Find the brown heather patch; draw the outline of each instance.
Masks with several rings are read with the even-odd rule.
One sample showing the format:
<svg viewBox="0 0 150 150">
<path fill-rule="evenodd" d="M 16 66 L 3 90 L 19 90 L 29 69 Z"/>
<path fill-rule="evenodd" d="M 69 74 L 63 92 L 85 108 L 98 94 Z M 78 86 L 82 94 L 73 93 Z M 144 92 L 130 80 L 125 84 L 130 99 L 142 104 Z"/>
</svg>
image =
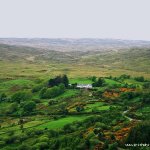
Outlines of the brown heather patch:
<svg viewBox="0 0 150 150">
<path fill-rule="evenodd" d="M 115 98 L 119 97 L 119 93 L 111 91 L 111 92 L 106 91 L 103 93 L 103 97 L 110 98 L 112 99 Z"/>
<path fill-rule="evenodd" d="M 121 141 L 126 138 L 131 128 L 135 126 L 137 123 L 137 121 L 134 121 L 130 122 L 130 124 L 126 127 L 125 127 L 119 130 L 114 133 L 116 140 Z"/>
<path fill-rule="evenodd" d="M 128 92 L 135 91 L 135 89 L 129 88 L 120 88 L 119 90 L 122 92 Z"/>
</svg>

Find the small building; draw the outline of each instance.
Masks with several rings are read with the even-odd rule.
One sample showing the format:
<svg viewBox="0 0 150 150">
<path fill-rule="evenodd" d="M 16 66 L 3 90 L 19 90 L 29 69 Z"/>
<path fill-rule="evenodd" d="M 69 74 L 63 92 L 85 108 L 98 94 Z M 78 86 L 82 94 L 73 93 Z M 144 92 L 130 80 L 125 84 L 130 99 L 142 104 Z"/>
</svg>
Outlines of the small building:
<svg viewBox="0 0 150 150">
<path fill-rule="evenodd" d="M 92 84 L 77 84 L 77 88 L 82 88 L 85 89 L 83 88 L 88 89 L 92 89 Z"/>
</svg>

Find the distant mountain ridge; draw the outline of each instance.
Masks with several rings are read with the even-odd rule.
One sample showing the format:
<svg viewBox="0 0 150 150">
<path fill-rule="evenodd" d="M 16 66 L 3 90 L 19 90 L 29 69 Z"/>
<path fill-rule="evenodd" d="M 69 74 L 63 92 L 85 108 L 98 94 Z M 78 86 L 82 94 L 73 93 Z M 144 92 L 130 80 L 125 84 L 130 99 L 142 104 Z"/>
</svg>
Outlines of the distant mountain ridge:
<svg viewBox="0 0 150 150">
<path fill-rule="evenodd" d="M 95 50 L 93 51 L 108 50 L 112 49 L 110 50 L 116 49 L 114 50 L 126 48 L 141 47 L 150 47 L 150 41 L 134 40 L 130 40 L 112 39 L 103 39 L 85 38 L 80 39 L 62 38 L 55 38 L 57 39 L 51 38 L 52 39 L 48 38 L 0 38 L 0 44 L 4 44 L 20 46 L 27 46 L 37 48 L 43 48 L 48 50 L 65 51 L 83 50 L 84 51 Z"/>
</svg>

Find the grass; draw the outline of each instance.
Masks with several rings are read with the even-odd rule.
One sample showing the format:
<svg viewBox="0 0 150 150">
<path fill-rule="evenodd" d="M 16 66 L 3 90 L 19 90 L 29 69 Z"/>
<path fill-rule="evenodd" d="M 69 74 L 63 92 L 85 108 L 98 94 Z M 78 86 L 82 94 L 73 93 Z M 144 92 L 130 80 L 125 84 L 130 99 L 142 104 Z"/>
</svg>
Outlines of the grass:
<svg viewBox="0 0 150 150">
<path fill-rule="evenodd" d="M 91 64 L 86 65 L 86 64 L 81 65 L 79 64 L 74 64 L 66 63 L 68 64 L 63 63 L 59 64 L 60 63 L 55 63 L 41 62 L 41 61 L 38 63 L 21 62 L 17 63 L 13 61 L 0 61 L 0 69 L 1 71 L 0 76 L 0 80 L 14 79 L 18 79 L 23 78 L 31 80 L 36 79 L 44 79 L 44 80 L 48 79 L 57 75 L 63 74 L 67 74 L 69 78 L 72 78 L 71 83 L 75 81 L 80 81 L 84 83 L 90 82 L 92 82 L 88 80 L 84 81 L 82 79 L 86 77 L 96 76 L 98 77 L 111 76 L 109 75 L 115 76 L 119 76 L 124 73 L 129 74 L 132 76 L 143 76 L 146 78 L 150 78 L 149 73 L 141 72 L 137 72 L 133 70 L 125 70 L 121 68 L 111 68 L 113 69 L 99 67 L 99 66 L 95 64 L 89 65 Z M 40 70 L 48 70 L 44 72 L 43 72 Z M 80 80 L 77 78 L 81 78 Z"/>
<path fill-rule="evenodd" d="M 12 105 L 12 103 L 6 102 L 1 102 L 0 105 L 0 115 L 4 113 L 2 112 L 6 112 L 11 105 Z"/>
<path fill-rule="evenodd" d="M 133 84 L 137 86 L 142 87 L 143 83 L 141 82 L 139 82 L 133 79 L 125 79 L 124 82 L 130 85 L 131 84 Z"/>
<path fill-rule="evenodd" d="M 0 130 L 0 134 L 7 132 L 18 130 L 20 129 L 20 126 L 19 125 L 15 125 L 13 126 L 8 126 L 7 128 L 3 128 Z"/>
<path fill-rule="evenodd" d="M 14 79 L 16 80 L 12 80 L 1 82 L 0 91 L 1 92 L 14 92 L 18 90 L 31 88 L 35 83 L 34 82 L 34 81 L 26 79 Z"/>
<path fill-rule="evenodd" d="M 110 85 L 112 85 L 121 84 L 119 82 L 109 79 L 105 79 L 105 82 Z"/>
<path fill-rule="evenodd" d="M 43 123 L 47 122 L 47 118 L 46 120 L 40 120 L 30 121 L 24 124 L 24 128 L 26 129 L 27 128 L 31 128 L 42 124 Z M 13 126 L 8 126 L 4 128 L 1 128 L 0 130 L 0 134 L 6 133 L 12 131 L 18 132 L 20 129 L 20 125 L 15 125 Z"/>
<path fill-rule="evenodd" d="M 33 85 L 33 81 L 25 79 L 15 79 L 17 80 L 13 80 L 7 81 L 1 84 L 9 86 L 8 85 L 10 86 L 15 85 L 27 86 L 28 85 Z"/>
<path fill-rule="evenodd" d="M 28 128 L 39 125 L 45 122 L 46 120 L 45 121 L 43 120 L 44 121 L 38 120 L 37 121 L 33 121 L 27 122 L 28 123 L 24 124 L 24 128 Z"/>
<path fill-rule="evenodd" d="M 84 110 L 86 112 L 92 112 L 92 110 L 100 111 L 103 110 L 109 110 L 110 106 L 102 106 L 105 104 L 102 102 L 97 102 L 93 104 L 87 104 Z"/>
<path fill-rule="evenodd" d="M 92 84 L 92 81 L 90 79 L 86 78 L 73 78 L 75 79 L 70 79 L 70 83 L 74 83 L 85 84 Z"/>
<path fill-rule="evenodd" d="M 59 129 L 66 125 L 67 124 L 71 123 L 75 121 L 81 121 L 87 118 L 89 116 L 71 116 L 63 118 L 57 120 L 51 121 L 47 123 L 41 125 L 35 128 L 42 129 L 46 129 L 44 128 L 53 129 Z"/>
<path fill-rule="evenodd" d="M 71 90 L 64 91 L 66 92 L 61 95 L 55 98 L 56 99 L 64 99 L 72 97 L 77 95 L 79 92 L 78 90 L 74 90 L 70 89 Z"/>
<path fill-rule="evenodd" d="M 81 121 L 87 118 L 88 116 L 83 115 L 81 116 L 71 116 L 63 118 L 61 118 L 57 120 L 50 120 L 48 121 L 47 119 L 41 120 L 37 120 L 28 122 L 24 124 L 24 128 L 30 128 L 45 129 L 45 128 L 52 129 L 59 129 L 63 127 L 65 125 L 71 123 L 75 121 Z M 20 126 L 19 125 L 15 125 L 13 126 L 8 126 L 4 128 L 1 128 L 0 133 L 1 134 L 6 133 L 12 131 L 16 131 L 17 133 L 20 129 Z"/>
<path fill-rule="evenodd" d="M 92 104 L 86 104 L 86 106 L 84 106 L 84 112 L 92 112 L 92 110 L 100 111 L 103 110 L 109 110 L 110 106 L 105 106 L 107 105 L 104 106 L 105 103 L 101 102 L 96 102 Z M 76 112 L 76 107 L 72 108 L 71 107 L 70 112 Z"/>
</svg>

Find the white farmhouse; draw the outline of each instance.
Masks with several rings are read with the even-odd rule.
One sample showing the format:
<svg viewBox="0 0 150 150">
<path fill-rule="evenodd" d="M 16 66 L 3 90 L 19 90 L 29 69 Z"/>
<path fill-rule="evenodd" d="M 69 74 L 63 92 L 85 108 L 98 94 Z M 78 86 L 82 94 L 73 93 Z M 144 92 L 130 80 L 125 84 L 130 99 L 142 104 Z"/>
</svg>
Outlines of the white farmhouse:
<svg viewBox="0 0 150 150">
<path fill-rule="evenodd" d="M 92 84 L 77 84 L 77 88 L 81 88 L 90 89 L 92 88 Z"/>
</svg>

